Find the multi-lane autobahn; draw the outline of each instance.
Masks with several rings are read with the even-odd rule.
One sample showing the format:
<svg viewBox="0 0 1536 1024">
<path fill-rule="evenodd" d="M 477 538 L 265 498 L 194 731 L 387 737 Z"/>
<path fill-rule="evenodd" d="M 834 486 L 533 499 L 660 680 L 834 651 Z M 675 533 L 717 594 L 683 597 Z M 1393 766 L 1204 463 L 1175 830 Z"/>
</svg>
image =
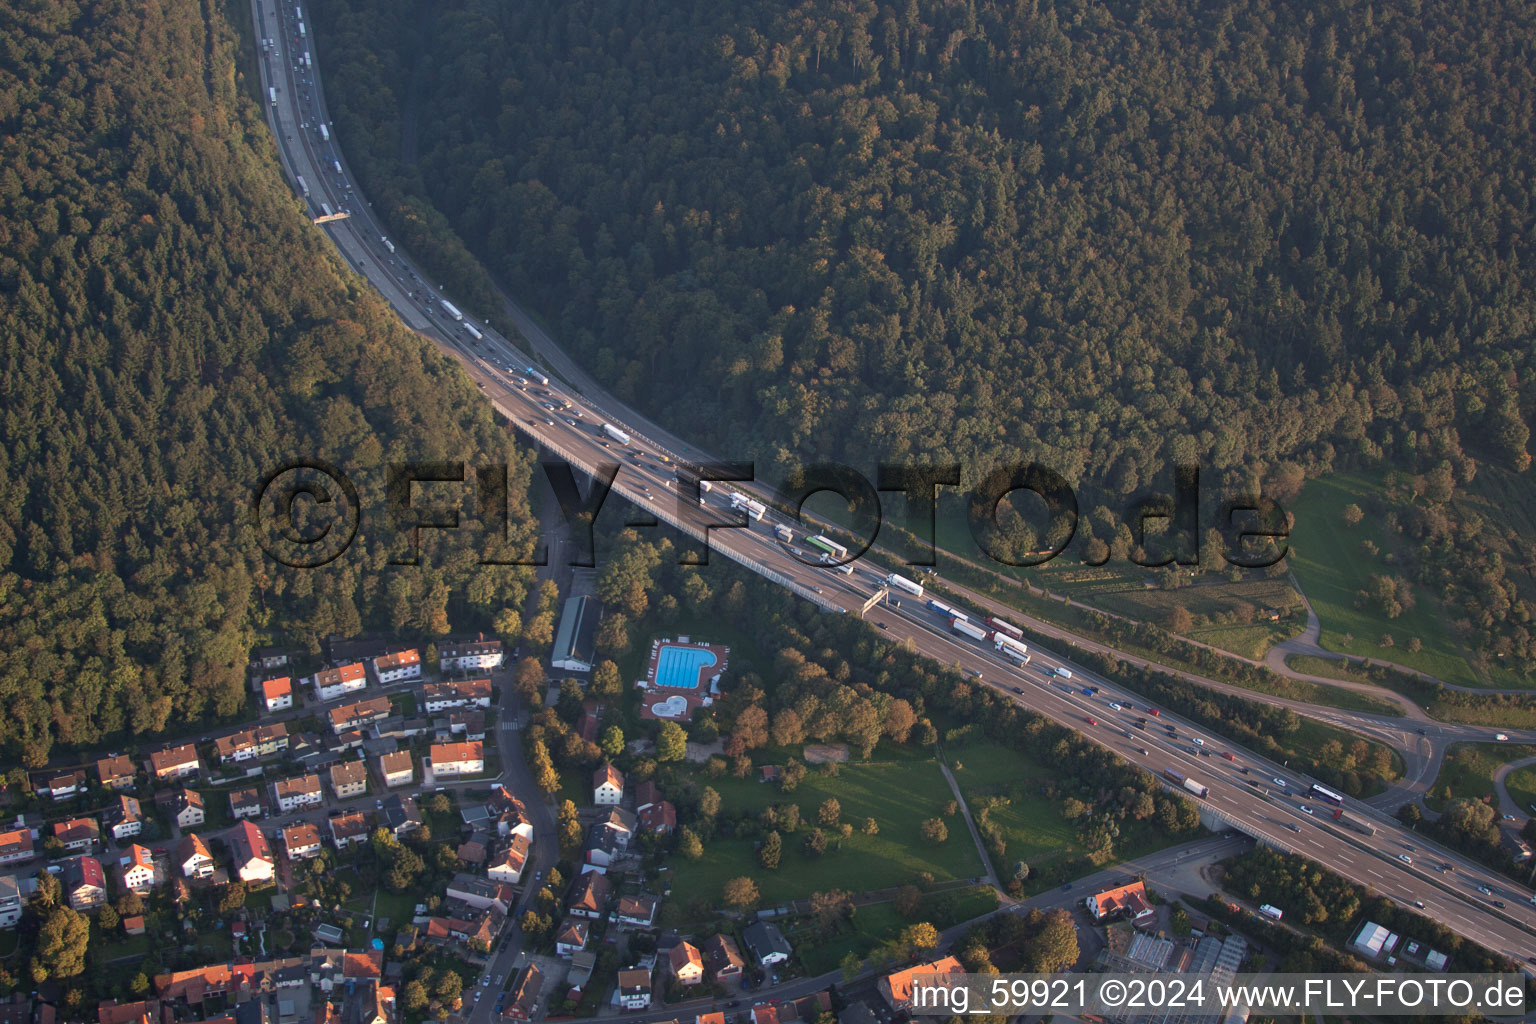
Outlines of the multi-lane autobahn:
<svg viewBox="0 0 1536 1024">
<path fill-rule="evenodd" d="M 720 485 L 699 503 L 695 492 L 676 481 L 679 447 L 626 410 L 601 407 L 557 381 L 546 384 L 529 374 L 530 355 L 475 319 L 472 332 L 440 307 L 443 296 L 402 253 L 391 248 L 348 174 L 327 119 L 315 62 L 312 25 L 300 36 L 293 3 L 252 0 L 259 38 L 276 41 L 262 56 L 262 86 L 285 168 L 293 181 L 303 177 L 313 213 L 346 210 L 349 217 L 323 225 L 346 259 L 398 310 L 405 322 L 457 357 L 500 412 L 522 432 L 589 475 L 616 466 L 615 492 L 661 519 L 833 613 L 857 612 L 885 574 L 861 561 L 852 577 L 837 573 L 803 554 L 803 529 L 770 507 L 761 521 L 742 524 L 721 498 L 728 487 L 765 499 L 769 494 L 756 484 Z M 1198 780 L 1210 789 L 1202 805 L 1210 817 L 1274 846 L 1308 855 L 1359 882 L 1430 915 L 1467 937 L 1524 961 L 1536 947 L 1536 909 L 1530 892 L 1475 862 L 1433 845 L 1357 800 L 1346 800 L 1346 810 L 1377 829 L 1368 837 L 1332 822 L 1326 804 L 1304 797 L 1313 781 L 1238 748 L 1198 726 L 1163 713 L 1154 727 L 1142 728 L 1143 700 L 1046 651 L 1035 649 L 1030 665 L 1020 667 L 953 632 L 916 597 L 893 594 L 893 600 L 870 611 L 869 620 L 894 640 L 909 640 L 916 651 L 967 672 L 975 682 L 998 689 L 1032 710 L 1074 729 L 1158 775 L 1170 769 Z M 777 523 L 792 527 L 796 540 L 785 544 L 772 532 Z M 1057 668 L 1070 668 L 1076 686 L 1055 685 Z M 631 437 L 627 445 L 602 432 L 610 422 Z M 1388 720 L 1370 723 L 1378 734 L 1398 729 Z M 689 445 L 681 456 L 697 462 L 702 455 Z M 1346 725 L 1351 715 L 1327 710 Z M 1416 741 L 1403 730 L 1405 747 Z"/>
</svg>

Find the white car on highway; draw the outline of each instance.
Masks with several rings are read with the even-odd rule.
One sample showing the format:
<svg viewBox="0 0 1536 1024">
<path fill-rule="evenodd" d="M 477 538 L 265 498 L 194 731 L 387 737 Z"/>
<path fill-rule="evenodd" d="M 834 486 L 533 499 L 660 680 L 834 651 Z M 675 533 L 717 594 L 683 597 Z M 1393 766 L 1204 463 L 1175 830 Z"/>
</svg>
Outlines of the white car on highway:
<svg viewBox="0 0 1536 1024">
<path fill-rule="evenodd" d="M 1273 777 L 1272 782 L 1280 788 L 1287 788 L 1288 784 L 1285 780 L 1279 777 Z"/>
</svg>

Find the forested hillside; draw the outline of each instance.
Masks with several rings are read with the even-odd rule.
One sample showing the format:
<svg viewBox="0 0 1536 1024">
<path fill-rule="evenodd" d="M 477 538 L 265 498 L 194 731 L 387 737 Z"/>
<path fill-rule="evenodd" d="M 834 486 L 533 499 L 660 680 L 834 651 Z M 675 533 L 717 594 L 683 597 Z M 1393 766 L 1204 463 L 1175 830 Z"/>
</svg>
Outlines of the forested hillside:
<svg viewBox="0 0 1536 1024">
<path fill-rule="evenodd" d="M 82 745 L 181 729 L 243 709 L 248 648 L 258 635 L 309 643 L 321 635 L 370 625 L 431 632 L 488 624 L 523 598 L 525 583 L 510 570 L 476 569 L 477 553 L 444 546 L 422 569 L 389 569 L 385 550 L 394 539 L 374 517 L 350 553 L 322 571 L 292 572 L 265 560 L 248 524 L 250 500 L 263 475 L 290 459 L 320 457 L 347 468 L 364 492 L 364 508 L 381 509 L 384 461 L 431 457 L 513 461 L 513 529 L 525 534 L 527 468 L 459 370 L 410 333 L 342 267 L 281 178 L 261 111 L 236 89 L 231 27 L 212 15 L 217 6 L 169 2 L 24 0 L 0 12 L 0 332 L 3 337 L 3 426 L 0 430 L 0 761 L 40 763 L 55 744 Z"/>
<path fill-rule="evenodd" d="M 663 4 L 648 0 L 336 0 L 318 6 L 322 59 L 339 128 L 353 162 L 390 206 L 426 197 L 516 293 L 534 303 L 598 376 L 665 422 L 729 455 L 785 465 L 824 457 L 866 466 L 878 459 L 924 456 L 977 466 L 1018 455 L 1042 459 L 1114 505 L 1177 457 L 1238 477 L 1272 476 L 1293 491 L 1298 472 L 1385 457 L 1420 472 L 1444 462 L 1464 478 L 1480 458 L 1523 469 L 1535 397 L 1532 180 L 1533 8 L 1521 2 L 1284 4 L 1269 0 L 1107 3 L 1035 0 Z"/>
</svg>

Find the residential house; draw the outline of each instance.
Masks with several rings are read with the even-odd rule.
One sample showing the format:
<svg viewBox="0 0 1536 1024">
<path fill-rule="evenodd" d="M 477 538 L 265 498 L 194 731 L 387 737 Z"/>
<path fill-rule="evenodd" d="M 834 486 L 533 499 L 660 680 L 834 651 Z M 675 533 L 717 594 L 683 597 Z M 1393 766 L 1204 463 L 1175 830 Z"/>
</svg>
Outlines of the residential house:
<svg viewBox="0 0 1536 1024">
<path fill-rule="evenodd" d="M 479 944 L 494 945 L 505 923 L 505 917 L 495 906 L 478 910 L 459 901 L 450 900 L 443 903 L 443 914 L 428 918 L 423 935 L 424 940 L 432 944 L 442 946 Z"/>
<path fill-rule="evenodd" d="M 777 1007 L 765 1004 L 753 1006 L 749 1014 L 750 1024 L 780 1024 Z"/>
<path fill-rule="evenodd" d="M 561 922 L 555 934 L 556 952 L 560 957 L 568 957 L 585 948 L 589 937 L 589 926 L 587 921 L 568 917 Z"/>
<path fill-rule="evenodd" d="M 384 801 L 380 815 L 383 826 L 388 828 L 398 838 L 421 827 L 424 821 L 413 797 L 402 795 L 396 795 Z"/>
<path fill-rule="evenodd" d="M 292 681 L 290 677 L 284 676 L 265 680 L 259 685 L 265 708 L 269 713 L 291 708 L 294 704 Z"/>
<path fill-rule="evenodd" d="M 593 804 L 600 806 L 617 806 L 622 802 L 624 790 L 624 778 L 617 768 L 609 764 L 605 764 L 593 773 Z"/>
<path fill-rule="evenodd" d="M 286 724 L 280 721 L 256 726 L 218 737 L 214 741 L 216 755 L 222 764 L 242 763 L 259 758 L 269 757 L 287 750 L 290 745 Z"/>
<path fill-rule="evenodd" d="M 252 651 L 251 668 L 257 672 L 285 668 L 289 663 L 289 652 L 283 649 L 273 646 L 265 646 L 256 648 Z"/>
<path fill-rule="evenodd" d="M 272 881 L 275 876 L 275 861 L 266 836 L 250 820 L 243 820 L 231 831 L 226 840 L 231 849 L 235 870 L 241 881 L 258 883 Z"/>
<path fill-rule="evenodd" d="M 619 922 L 642 927 L 648 927 L 654 923 L 658 902 L 656 897 L 648 895 L 631 895 L 620 898 L 615 913 L 615 919 Z M 594 874 L 581 877 L 603 878 L 606 882 L 605 876 Z"/>
<path fill-rule="evenodd" d="M 447 885 L 445 892 L 447 898 L 460 900 L 476 910 L 494 907 L 504 914 L 509 912 L 515 900 L 515 892 L 509 884 L 461 873 L 455 875 Z"/>
<path fill-rule="evenodd" d="M 121 924 L 126 935 L 133 936 L 143 935 L 146 931 L 146 927 L 145 918 L 141 915 L 132 915 L 121 918 Z"/>
<path fill-rule="evenodd" d="M 745 962 L 733 938 L 724 934 L 717 934 L 704 942 L 702 952 L 711 975 L 718 981 L 727 982 L 740 979 L 744 970 Z"/>
<path fill-rule="evenodd" d="M 143 815 L 140 803 L 136 798 L 120 793 L 116 800 L 108 806 L 105 815 L 105 820 L 114 839 L 119 842 L 137 835 L 141 834 L 143 826 Z"/>
<path fill-rule="evenodd" d="M 156 878 L 152 852 L 147 848 L 137 844 L 130 844 L 127 854 L 120 858 L 120 877 L 123 888 L 143 895 L 153 888 Z"/>
<path fill-rule="evenodd" d="M 15 875 L 2 875 L 0 879 L 0 928 L 14 928 L 21 918 L 24 906 L 19 884 Z"/>
<path fill-rule="evenodd" d="M 119 791 L 133 788 L 136 782 L 136 771 L 130 758 L 120 755 L 96 760 L 95 770 L 101 785 L 105 788 Z"/>
<path fill-rule="evenodd" d="M 183 877 L 201 879 L 210 878 L 215 872 L 215 863 L 208 848 L 202 839 L 194 833 L 189 833 L 176 845 L 173 860 L 179 867 Z"/>
<path fill-rule="evenodd" d="M 379 768 L 386 788 L 408 785 L 414 781 L 414 763 L 410 751 L 399 751 L 382 755 L 379 759 Z"/>
<path fill-rule="evenodd" d="M 1137 881 L 1089 896 L 1086 900 L 1086 905 L 1095 922 L 1123 915 L 1133 920 L 1139 920 L 1153 916 L 1155 911 L 1146 894 L 1144 883 Z"/>
<path fill-rule="evenodd" d="M 232 816 L 236 821 L 249 818 L 256 819 L 264 815 L 260 791 L 257 787 L 247 787 L 231 791 L 228 797 Z"/>
<path fill-rule="evenodd" d="M 458 859 L 475 868 L 480 869 L 485 868 L 487 854 L 486 845 L 482 838 L 473 838 L 457 846 L 456 853 Z M 497 880 L 510 881 L 503 877 Z M 481 832 L 476 836 L 484 836 Z"/>
<path fill-rule="evenodd" d="M 658 835 L 668 835 L 675 831 L 677 826 L 677 817 L 675 807 L 670 801 L 662 800 L 647 807 L 638 814 L 640 826 L 648 833 Z"/>
<path fill-rule="evenodd" d="M 215 999 L 237 991 L 245 982 L 245 976 L 237 973 L 230 964 L 219 964 L 156 975 L 153 979 L 153 986 L 163 1005 L 178 1003 L 201 1005 L 206 999 Z"/>
<path fill-rule="evenodd" d="M 695 1024 L 727 1024 L 725 1012 L 721 1011 L 716 1011 L 709 1013 L 703 1013 L 695 1015 Z"/>
<path fill-rule="evenodd" d="M 489 878 L 511 884 L 518 884 L 521 880 L 531 847 L 531 840 L 525 835 L 518 833 L 498 842 L 495 853 L 486 867 L 486 873 Z"/>
<path fill-rule="evenodd" d="M 53 827 L 54 836 L 63 846 L 65 850 L 73 852 L 90 852 L 100 840 L 100 827 L 94 818 L 76 818 L 57 823 Z"/>
<path fill-rule="evenodd" d="M 439 778 L 478 774 L 484 771 L 484 746 L 482 742 L 434 743 L 429 749 L 432 773 Z"/>
<path fill-rule="evenodd" d="M 792 948 L 776 925 L 765 921 L 757 921 L 747 927 L 743 932 L 743 938 L 749 950 L 760 965 L 766 966 L 787 961 L 792 953 Z"/>
<path fill-rule="evenodd" d="M 75 770 L 52 776 L 39 789 L 39 794 L 47 794 L 56 802 L 71 798 L 82 792 L 85 788 L 86 778 L 84 771 L 80 770 Z"/>
<path fill-rule="evenodd" d="M 66 860 L 61 876 L 62 888 L 71 908 L 78 910 L 90 910 L 104 905 L 107 899 L 106 876 L 98 859 L 88 856 Z"/>
<path fill-rule="evenodd" d="M 33 838 L 29 829 L 22 828 L 10 831 L 0 832 L 0 864 L 12 864 L 32 859 L 36 853 Z"/>
<path fill-rule="evenodd" d="M 328 717 L 331 731 L 338 736 L 350 732 L 364 729 L 391 716 L 391 706 L 388 697 L 379 696 L 361 700 L 334 708 L 329 713 Z"/>
<path fill-rule="evenodd" d="M 616 994 L 620 1005 L 624 1010 L 637 1010 L 649 1008 L 651 1001 L 652 989 L 650 972 L 642 968 L 618 971 Z"/>
<path fill-rule="evenodd" d="M 595 824 L 589 829 L 583 852 L 582 872 L 594 871 L 604 873 L 618 856 L 617 838 L 613 832 L 600 824 Z"/>
<path fill-rule="evenodd" d="M 449 732 L 451 736 L 458 736 L 469 741 L 483 741 L 486 734 L 485 713 L 481 711 L 456 711 L 449 714 Z"/>
<path fill-rule="evenodd" d="M 639 784 L 635 790 L 635 802 L 634 809 L 638 815 L 658 802 L 661 798 L 658 788 L 653 781 L 648 780 Z"/>
<path fill-rule="evenodd" d="M 367 770 L 366 763 L 362 761 L 349 761 L 331 767 L 329 772 L 332 789 L 338 799 L 348 799 L 364 795 L 367 790 Z"/>
<path fill-rule="evenodd" d="M 307 860 L 318 856 L 321 851 L 321 837 L 318 829 L 312 824 L 305 822 L 282 829 L 282 842 L 289 858 L 295 860 Z"/>
<path fill-rule="evenodd" d="M 514 1020 L 530 1020 L 534 1017 L 538 1003 L 545 985 L 545 978 L 543 972 L 535 962 L 530 962 L 526 967 L 511 991 L 503 1010 L 503 1016 Z"/>
<path fill-rule="evenodd" d="M 360 661 L 339 667 L 323 670 L 310 677 L 308 681 L 314 688 L 317 699 L 323 702 L 329 702 L 365 688 L 367 684 L 365 667 Z"/>
<path fill-rule="evenodd" d="M 376 677 L 381 685 L 387 685 L 401 681 L 420 678 L 422 669 L 419 651 L 413 648 L 376 657 L 372 661 Z"/>
<path fill-rule="evenodd" d="M 338 849 L 343 849 L 351 845 L 366 843 L 369 839 L 369 824 L 366 815 L 360 811 L 353 811 L 348 813 L 332 816 L 328 821 L 332 844 Z"/>
<path fill-rule="evenodd" d="M 442 672 L 465 672 L 491 670 L 501 667 L 504 657 L 503 647 L 500 640 L 486 638 L 482 633 L 472 638 L 451 638 L 439 646 L 439 667 Z"/>
<path fill-rule="evenodd" d="M 681 985 L 690 986 L 698 984 L 704 980 L 704 962 L 700 949 L 686 941 L 681 941 L 668 952 L 668 965 L 670 973 Z"/>
<path fill-rule="evenodd" d="M 573 885 L 568 902 L 569 913 L 575 916 L 596 919 L 602 917 L 607 907 L 612 891 L 611 884 L 604 874 L 597 873 L 587 873 L 580 876 Z"/>
<path fill-rule="evenodd" d="M 877 982 L 877 990 L 892 1009 L 898 1011 L 907 1009 L 911 1003 L 912 989 L 915 978 L 921 975 L 964 975 L 966 969 L 954 956 L 947 956 L 931 962 L 920 964 L 886 976 Z"/>
<path fill-rule="evenodd" d="M 425 684 L 422 693 L 422 706 L 427 713 L 434 714 L 445 710 L 475 707 L 486 709 L 490 707 L 492 695 L 491 681 L 485 677 L 476 679 L 452 680 Z"/>
<path fill-rule="evenodd" d="M 515 835 L 522 835 L 532 841 L 533 835 L 533 825 L 522 801 L 516 797 L 504 786 L 499 784 L 493 787 L 487 806 L 496 821 L 498 834 L 502 836 Z"/>
<path fill-rule="evenodd" d="M 635 813 L 623 807 L 609 807 L 597 822 L 604 827 L 613 832 L 620 850 L 629 849 L 638 821 Z"/>
<path fill-rule="evenodd" d="M 184 830 L 201 826 L 205 820 L 205 808 L 203 798 L 199 792 L 183 787 L 174 794 L 174 801 L 171 805 L 173 815 L 179 827 Z"/>
<path fill-rule="evenodd" d="M 323 798 L 323 792 L 319 775 L 311 773 L 303 776 L 293 777 L 277 781 L 272 784 L 274 798 L 281 813 L 287 813 L 301 808 L 321 805 Z"/>
<path fill-rule="evenodd" d="M 153 781 L 160 782 L 176 781 L 198 775 L 202 769 L 200 760 L 193 744 L 182 744 L 164 748 L 151 754 L 146 763 L 149 775 Z"/>
</svg>

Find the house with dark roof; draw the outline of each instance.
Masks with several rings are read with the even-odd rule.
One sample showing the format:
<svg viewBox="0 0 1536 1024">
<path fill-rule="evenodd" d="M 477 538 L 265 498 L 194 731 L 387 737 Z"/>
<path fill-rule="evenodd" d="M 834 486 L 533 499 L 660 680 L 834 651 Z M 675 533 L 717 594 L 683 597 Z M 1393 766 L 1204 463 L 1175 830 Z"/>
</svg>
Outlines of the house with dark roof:
<svg viewBox="0 0 1536 1024">
<path fill-rule="evenodd" d="M 439 664 L 441 672 L 490 670 L 501 667 L 504 657 L 502 641 L 479 634 L 471 637 L 451 638 L 439 645 Z"/>
<path fill-rule="evenodd" d="M 625 1010 L 647 1009 L 650 1005 L 652 994 L 651 974 L 642 968 L 618 971 L 616 995 L 620 1005 Z"/>
<path fill-rule="evenodd" d="M 386 800 L 379 816 L 382 825 L 390 830 L 398 838 L 421 827 L 423 823 L 423 819 L 414 799 L 410 796 L 396 795 Z"/>
<path fill-rule="evenodd" d="M 743 932 L 743 938 L 752 954 L 761 966 L 766 966 L 787 961 L 792 953 L 792 947 L 775 924 L 759 920 L 749 925 Z"/>
<path fill-rule="evenodd" d="M 119 842 L 140 834 L 143 827 L 143 815 L 140 803 L 136 798 L 120 793 L 116 800 L 109 804 L 105 816 L 105 820 L 115 841 Z"/>
</svg>

